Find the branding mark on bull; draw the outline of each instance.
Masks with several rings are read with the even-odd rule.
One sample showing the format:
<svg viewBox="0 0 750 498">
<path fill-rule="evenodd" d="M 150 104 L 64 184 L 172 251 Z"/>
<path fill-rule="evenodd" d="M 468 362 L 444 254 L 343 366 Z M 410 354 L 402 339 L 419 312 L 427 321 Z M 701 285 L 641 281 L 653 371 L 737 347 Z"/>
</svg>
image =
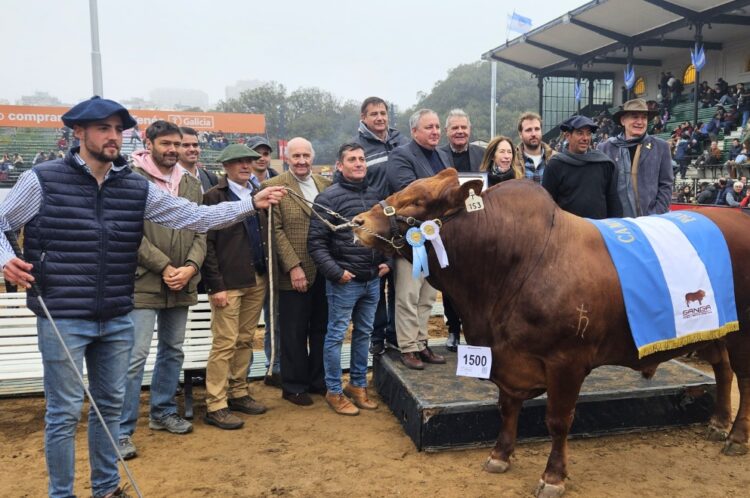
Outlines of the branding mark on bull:
<svg viewBox="0 0 750 498">
<path fill-rule="evenodd" d="M 576 335 L 581 337 L 583 339 L 586 330 L 589 324 L 589 319 L 587 315 L 588 311 L 585 308 L 585 303 L 582 303 L 580 307 L 576 308 L 579 313 L 579 317 Z"/>
</svg>

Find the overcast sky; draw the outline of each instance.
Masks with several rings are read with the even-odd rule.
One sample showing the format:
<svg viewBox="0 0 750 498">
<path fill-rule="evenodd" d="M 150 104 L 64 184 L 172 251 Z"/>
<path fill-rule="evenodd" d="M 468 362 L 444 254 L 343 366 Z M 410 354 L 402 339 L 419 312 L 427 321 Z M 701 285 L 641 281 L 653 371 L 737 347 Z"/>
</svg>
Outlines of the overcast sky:
<svg viewBox="0 0 750 498">
<path fill-rule="evenodd" d="M 148 98 L 150 90 L 165 87 L 194 88 L 207 92 L 211 105 L 225 98 L 225 87 L 241 80 L 275 80 L 290 89 L 313 86 L 330 91 L 339 98 L 359 100 L 374 94 L 408 107 L 416 102 L 418 92 L 429 92 L 435 82 L 445 78 L 448 70 L 460 64 L 479 60 L 482 54 L 506 40 L 507 15 L 514 11 L 532 19 L 534 28 L 583 4 L 586 0 L 470 0 L 447 2 L 424 0 L 335 1 L 331 0 L 182 0 L 173 2 L 160 0 L 99 0 L 99 22 L 105 96 L 112 99 Z M 92 95 L 89 0 L 1 0 L 0 29 L 2 36 L 0 98 L 13 103 L 21 96 L 44 90 L 66 102 L 76 102 Z"/>
</svg>

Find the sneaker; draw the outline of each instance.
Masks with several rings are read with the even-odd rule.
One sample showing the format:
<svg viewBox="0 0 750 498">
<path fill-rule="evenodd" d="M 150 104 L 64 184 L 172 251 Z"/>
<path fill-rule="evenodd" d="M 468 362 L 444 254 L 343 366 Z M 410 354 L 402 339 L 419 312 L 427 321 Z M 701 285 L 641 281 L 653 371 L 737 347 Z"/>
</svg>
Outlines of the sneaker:
<svg viewBox="0 0 750 498">
<path fill-rule="evenodd" d="M 136 447 L 132 441 L 131 436 L 122 436 L 118 442 L 119 452 L 121 456 L 124 460 L 129 460 L 136 457 L 137 455 Z"/>
<path fill-rule="evenodd" d="M 369 348 L 369 353 L 373 356 L 378 356 L 384 354 L 385 350 L 385 346 L 384 342 L 378 342 L 380 341 L 376 342 L 372 342 Z"/>
<path fill-rule="evenodd" d="M 235 415 L 227 408 L 223 408 L 218 410 L 206 413 L 204 420 L 205 424 L 213 425 L 221 429 L 228 430 L 232 430 L 241 428 L 245 422 Z"/>
<path fill-rule="evenodd" d="M 175 413 L 171 413 L 159 419 L 151 418 L 149 422 L 149 428 L 155 430 L 165 430 L 174 434 L 186 434 L 192 432 L 193 428 L 192 424 Z"/>
<path fill-rule="evenodd" d="M 336 394 L 329 392 L 324 396 L 329 405 L 337 414 L 351 416 L 355 416 L 359 414 L 359 409 L 355 406 L 352 403 L 343 393 Z"/>
<path fill-rule="evenodd" d="M 248 395 L 237 398 L 232 398 L 228 399 L 228 406 L 231 411 L 236 411 L 251 415 L 257 415 L 265 413 L 268 409 L 266 407 L 252 398 L 252 397 Z"/>
</svg>

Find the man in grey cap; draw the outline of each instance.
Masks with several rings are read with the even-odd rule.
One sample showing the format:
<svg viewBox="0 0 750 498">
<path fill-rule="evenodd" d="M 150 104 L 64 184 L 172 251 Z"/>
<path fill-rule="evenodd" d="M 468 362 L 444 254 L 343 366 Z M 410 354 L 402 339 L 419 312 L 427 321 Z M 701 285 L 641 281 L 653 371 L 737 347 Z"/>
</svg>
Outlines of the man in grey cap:
<svg viewBox="0 0 750 498">
<path fill-rule="evenodd" d="M 273 342 L 271 337 L 270 302 L 270 286 L 267 286 L 266 296 L 263 309 L 265 318 L 265 332 L 263 344 L 264 348 L 266 373 L 263 384 L 281 389 L 280 360 L 280 342 L 278 308 L 278 287 L 274 288 L 275 329 L 273 333 Z M 260 188 L 262 182 L 270 178 L 277 177 L 278 173 L 271 166 L 272 147 L 266 138 L 262 136 L 253 136 L 247 142 L 247 146 L 259 154 L 259 158 L 253 162 L 253 174 L 250 180 L 256 188 Z M 271 375 L 267 374 L 271 358 L 272 341 L 274 345 L 274 363 Z M 265 227 L 263 240 L 267 240 L 267 227 Z"/>
<path fill-rule="evenodd" d="M 73 368 L 81 372 L 84 356 L 87 362 L 89 387 L 110 433 L 118 435 L 130 352 L 133 344 L 133 323 L 128 315 L 133 308 L 133 293 L 138 248 L 142 238 L 144 219 L 172 228 L 201 232 L 235 223 L 254 211 L 278 203 L 285 193 L 280 189 L 265 189 L 249 200 L 209 207 L 196 205 L 183 198 L 171 196 L 131 170 L 120 153 L 123 130 L 134 127 L 136 122 L 126 109 L 116 102 L 95 97 L 71 108 L 61 119 L 72 129 L 81 146 L 72 148 L 64 158 L 43 163 L 22 174 L 0 207 L 0 261 L 5 279 L 28 290 L 35 281 L 76 365 L 68 363 L 61 344 L 33 292 L 28 292 L 27 305 L 37 316 L 37 330 L 43 363 L 46 404 L 45 427 L 45 451 L 51 498 L 74 496 L 75 434 L 83 403 L 83 390 Z M 129 496 L 119 486 L 120 477 L 117 466 L 117 450 L 103 434 L 103 429 L 92 408 L 88 417 L 89 451 L 93 497 Z M 24 260 L 16 257 L 4 233 L 25 227 Z"/>
<path fill-rule="evenodd" d="M 550 194 L 560 208 L 579 216 L 596 219 L 622 217 L 622 207 L 617 195 L 617 173 L 613 162 L 606 154 L 590 149 L 593 133 L 597 131 L 597 126 L 590 118 L 583 116 L 572 116 L 559 125 L 568 143 L 567 149 L 549 159 L 541 184 Z"/>
<path fill-rule="evenodd" d="M 264 413 L 267 409 L 250 396 L 247 378 L 253 351 L 253 340 L 265 299 L 267 274 L 265 249 L 260 216 L 248 216 L 243 223 L 207 232 L 207 252 L 202 271 L 212 311 L 212 345 L 206 368 L 206 399 L 207 411 L 204 422 L 222 429 L 238 429 L 245 423 L 232 412 L 255 415 Z M 257 189 L 250 180 L 259 154 L 243 144 L 232 144 L 224 149 L 218 159 L 223 165 L 226 175 L 220 179 L 218 184 L 203 196 L 204 204 L 211 205 L 229 201 L 234 202 L 250 198 Z"/>
<path fill-rule="evenodd" d="M 669 146 L 664 140 L 648 135 L 647 131 L 649 120 L 659 112 L 649 109 L 645 99 L 635 99 L 625 102 L 622 109 L 615 113 L 613 117 L 614 122 L 623 126 L 624 132 L 600 144 L 598 148 L 615 162 L 618 173 L 618 184 L 617 189 L 625 217 L 633 217 L 654 214 L 662 214 L 668 212 L 671 201 L 673 180 L 672 160 Z"/>
</svg>

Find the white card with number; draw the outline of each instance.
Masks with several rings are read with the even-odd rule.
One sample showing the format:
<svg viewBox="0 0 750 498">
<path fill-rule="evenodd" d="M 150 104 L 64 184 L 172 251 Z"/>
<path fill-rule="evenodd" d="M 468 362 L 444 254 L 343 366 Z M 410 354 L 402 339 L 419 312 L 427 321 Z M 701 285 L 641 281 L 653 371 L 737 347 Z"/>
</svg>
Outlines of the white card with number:
<svg viewBox="0 0 750 498">
<path fill-rule="evenodd" d="M 489 378 L 492 364 L 492 357 L 491 348 L 487 347 L 463 345 L 459 345 L 457 355 L 457 368 L 456 375 L 487 379 Z"/>
</svg>

